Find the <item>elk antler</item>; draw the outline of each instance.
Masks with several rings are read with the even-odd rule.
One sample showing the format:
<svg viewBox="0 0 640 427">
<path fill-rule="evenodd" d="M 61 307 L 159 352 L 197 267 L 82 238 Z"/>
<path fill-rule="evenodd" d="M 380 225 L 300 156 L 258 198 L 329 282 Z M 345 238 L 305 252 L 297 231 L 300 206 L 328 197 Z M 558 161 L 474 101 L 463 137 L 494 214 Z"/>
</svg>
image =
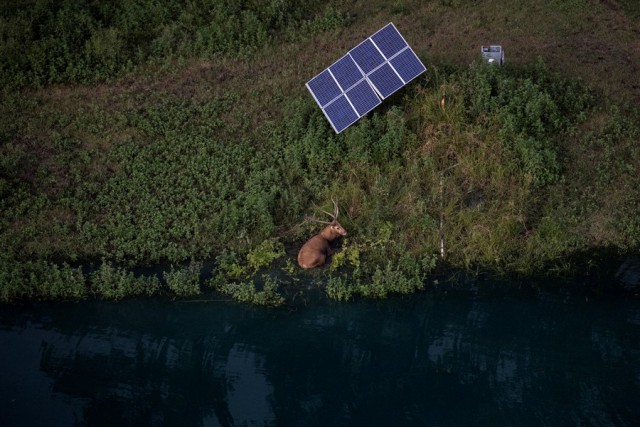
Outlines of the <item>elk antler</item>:
<svg viewBox="0 0 640 427">
<path fill-rule="evenodd" d="M 332 224 L 332 222 L 327 221 L 323 221 L 316 218 L 312 216 L 306 216 L 305 219 L 310 221 L 317 222 L 323 224 Z"/>
<path fill-rule="evenodd" d="M 334 213 L 333 217 L 336 222 L 339 214 L 339 209 L 338 205 L 337 200 L 334 199 L 332 195 L 331 199 L 334 205 Z"/>
<path fill-rule="evenodd" d="M 332 217 L 333 222 L 322 221 L 314 217 L 305 217 L 308 219 L 317 222 L 325 224 L 332 224 L 330 223 L 337 221 L 337 218 L 339 214 L 339 209 L 337 201 L 332 197 L 331 199 L 334 205 L 334 212 L 332 213 L 326 211 L 320 208 L 314 204 L 314 207 L 321 212 L 322 212 Z"/>
</svg>

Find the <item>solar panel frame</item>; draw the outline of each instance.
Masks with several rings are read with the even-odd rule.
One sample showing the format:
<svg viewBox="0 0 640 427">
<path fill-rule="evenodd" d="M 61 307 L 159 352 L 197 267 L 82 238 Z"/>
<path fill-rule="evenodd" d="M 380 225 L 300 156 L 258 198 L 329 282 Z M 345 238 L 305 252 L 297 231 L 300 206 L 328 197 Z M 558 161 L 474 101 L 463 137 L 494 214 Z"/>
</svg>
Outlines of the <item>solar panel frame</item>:
<svg viewBox="0 0 640 427">
<path fill-rule="evenodd" d="M 389 23 L 353 48 L 323 71 L 307 82 L 306 86 L 320 107 L 336 133 L 339 133 L 382 103 L 382 100 L 390 96 L 409 82 L 424 72 L 426 68 L 393 23 Z"/>
</svg>

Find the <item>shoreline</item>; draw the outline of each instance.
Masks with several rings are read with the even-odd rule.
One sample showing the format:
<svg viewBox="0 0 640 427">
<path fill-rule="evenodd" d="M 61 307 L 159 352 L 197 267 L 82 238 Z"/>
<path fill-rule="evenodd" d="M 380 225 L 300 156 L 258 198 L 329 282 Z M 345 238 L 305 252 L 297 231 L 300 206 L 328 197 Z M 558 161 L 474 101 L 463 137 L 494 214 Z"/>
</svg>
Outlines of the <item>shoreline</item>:
<svg viewBox="0 0 640 427">
<path fill-rule="evenodd" d="M 471 291 L 477 290 L 477 281 L 490 281 L 494 289 L 522 289 L 523 283 L 528 292 L 538 288 L 534 284 L 542 282 L 546 291 L 559 291 L 578 292 L 595 298 L 608 295 L 620 295 L 631 298 L 640 298 L 640 276 L 635 275 L 625 284 L 624 274 L 630 267 L 640 271 L 640 262 L 635 254 L 624 255 L 605 251 L 597 251 L 572 262 L 572 272 L 557 274 L 541 271 L 528 274 L 501 272 L 480 269 L 468 270 L 438 264 L 431 273 L 424 278 L 421 286 L 405 292 L 390 291 L 381 296 L 368 296 L 355 293 L 346 299 L 337 298 L 328 292 L 327 285 L 333 276 L 341 275 L 349 281 L 349 273 L 344 271 L 333 271 L 330 265 L 310 271 L 297 270 L 292 272 L 287 266 L 289 258 L 275 262 L 242 279 L 229 280 L 224 286 L 216 285 L 220 271 L 215 260 L 176 266 L 166 263 L 128 269 L 121 266 L 109 265 L 110 278 L 120 284 L 116 292 L 111 286 L 106 290 L 97 285 L 101 271 L 108 267 L 103 264 L 86 264 L 71 266 L 64 263 L 51 265 L 52 270 L 69 269 L 82 272 L 75 276 L 77 293 L 72 295 L 39 294 L 35 288 L 29 294 L 1 300 L 0 304 L 17 306 L 34 302 L 46 302 L 118 301 L 142 298 L 156 298 L 179 301 L 202 301 L 201 298 L 214 296 L 218 300 L 234 301 L 245 304 L 272 307 L 294 307 L 322 300 L 335 301 L 381 300 L 424 292 Z M 188 287 L 169 286 L 167 274 L 174 274 L 178 271 L 191 271 L 190 275 L 185 274 L 181 279 L 189 283 Z M 265 292 L 265 283 L 272 279 L 275 286 Z M 199 265 L 201 269 L 194 269 L 194 265 Z"/>
</svg>

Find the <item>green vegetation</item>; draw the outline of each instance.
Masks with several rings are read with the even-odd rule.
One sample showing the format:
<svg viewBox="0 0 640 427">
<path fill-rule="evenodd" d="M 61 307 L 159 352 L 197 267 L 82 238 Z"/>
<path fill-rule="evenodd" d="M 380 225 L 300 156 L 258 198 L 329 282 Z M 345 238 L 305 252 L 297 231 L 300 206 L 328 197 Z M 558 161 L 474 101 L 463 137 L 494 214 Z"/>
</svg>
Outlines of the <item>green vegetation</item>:
<svg viewBox="0 0 640 427">
<path fill-rule="evenodd" d="M 280 286 L 279 280 L 267 274 L 263 274 L 262 277 L 263 284 L 261 289 L 257 290 L 255 282 L 253 279 L 241 282 L 226 282 L 223 276 L 220 275 L 208 282 L 211 287 L 224 295 L 228 295 L 238 302 L 251 304 L 260 306 L 277 307 L 285 304 L 285 299 L 278 290 Z"/>
<path fill-rule="evenodd" d="M 0 301 L 5 302 L 21 299 L 85 299 L 88 293 L 85 283 L 85 278 L 79 268 L 72 268 L 67 263 L 60 266 L 44 261 L 6 262 L 4 259 L 0 272 Z"/>
<path fill-rule="evenodd" d="M 156 276 L 142 276 L 136 277 L 133 273 L 104 261 L 103 261 L 98 269 L 90 275 L 90 285 L 93 294 L 101 298 L 112 300 L 119 300 L 127 297 L 145 295 L 150 296 L 158 293 L 160 286 L 160 282 Z"/>
<path fill-rule="evenodd" d="M 359 5 L 349 8 L 342 2 L 202 0 L 185 6 L 176 2 L 116 2 L 107 6 L 89 2 L 9 2 L 1 6 L 0 110 L 0 301 L 96 297 L 116 300 L 135 296 L 164 295 L 181 298 L 200 295 L 203 285 L 240 301 L 275 307 L 284 303 L 283 290 L 296 286 L 297 279 L 321 276 L 328 296 L 338 301 L 419 291 L 438 265 L 522 274 L 571 272 L 573 256 L 596 256 L 598 249 L 624 253 L 640 249 L 640 220 L 637 214 L 640 197 L 640 113 L 635 106 L 603 95 L 603 89 L 555 72 L 562 66 L 530 57 L 502 68 L 454 63 L 445 58 L 428 62 L 428 72 L 342 134 L 336 136 L 304 87 L 304 82 L 358 40 L 390 16 L 404 24 L 420 55 L 428 50 L 413 19 L 460 10 L 474 14 L 465 2 L 400 5 Z M 319 228 L 303 219 L 317 204 L 328 209 L 332 195 L 340 201 L 341 219 L 350 236 L 328 266 L 316 272 L 303 272 L 295 266 L 295 249 Z M 133 266 L 174 265 L 160 276 L 134 275 Z M 216 259 L 214 273 L 205 275 L 202 261 Z M 573 23 L 580 8 L 569 6 L 565 13 Z M 99 262 L 90 274 L 68 264 L 89 266 Z M 352 40 L 351 45 L 328 48 L 343 39 Z M 604 87 L 626 80 L 617 74 Z M 438 104 L 442 94 L 447 101 L 443 111 Z"/>
<path fill-rule="evenodd" d="M 175 268 L 172 266 L 171 270 L 163 274 L 165 280 L 169 289 L 176 295 L 180 297 L 192 297 L 200 294 L 200 275 L 202 267 L 202 263 L 191 262 L 186 268 Z"/>
<path fill-rule="evenodd" d="M 194 58 L 212 59 L 218 56 L 244 56 L 263 48 L 285 34 L 290 39 L 344 26 L 349 18 L 330 5 L 318 11 L 313 2 L 270 0 L 263 1 L 217 0 L 199 0 L 186 3 L 177 0 L 159 1 L 149 0 L 134 2 L 122 0 L 105 3 L 90 1 L 62 1 L 48 0 L 28 1 L 8 0 L 0 5 L 0 35 L 3 42 L 0 46 L 0 86 L 41 86 L 54 83 L 89 83 L 102 81 L 149 64 L 171 67 L 176 61 Z"/>
</svg>

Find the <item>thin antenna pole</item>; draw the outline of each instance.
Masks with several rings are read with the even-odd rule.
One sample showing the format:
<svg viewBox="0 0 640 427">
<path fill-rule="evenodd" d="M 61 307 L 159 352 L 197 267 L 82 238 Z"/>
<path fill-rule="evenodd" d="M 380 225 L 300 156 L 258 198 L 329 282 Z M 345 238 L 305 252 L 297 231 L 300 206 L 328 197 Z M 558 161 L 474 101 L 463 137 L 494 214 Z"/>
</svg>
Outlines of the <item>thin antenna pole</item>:
<svg viewBox="0 0 640 427">
<path fill-rule="evenodd" d="M 444 182 L 443 175 L 441 172 L 440 181 L 441 204 L 440 215 L 440 227 L 439 231 L 440 235 L 440 250 L 441 260 L 445 258 L 444 235 L 443 231 L 444 221 Z"/>
<path fill-rule="evenodd" d="M 440 251 L 441 259 L 445 259 L 446 254 L 445 249 L 444 226 L 444 174 L 458 165 L 457 163 L 453 165 L 440 172 L 440 194 L 441 198 L 440 221 L 440 226 L 439 230 L 440 236 Z"/>
</svg>

